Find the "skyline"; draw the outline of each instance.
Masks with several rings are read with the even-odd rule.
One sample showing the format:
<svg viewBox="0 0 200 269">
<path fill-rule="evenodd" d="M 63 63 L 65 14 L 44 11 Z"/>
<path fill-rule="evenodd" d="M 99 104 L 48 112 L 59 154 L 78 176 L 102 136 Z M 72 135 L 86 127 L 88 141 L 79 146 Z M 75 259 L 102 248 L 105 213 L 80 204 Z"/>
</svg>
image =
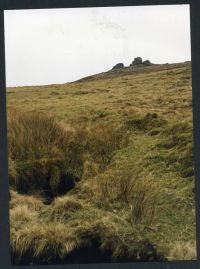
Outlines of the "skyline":
<svg viewBox="0 0 200 269">
<path fill-rule="evenodd" d="M 113 7 L 103 8 L 92 8 L 29 10 L 19 10 L 5 11 L 5 34 L 6 66 L 6 83 L 7 87 L 18 86 L 41 85 L 67 83 L 91 75 L 107 71 L 111 69 L 116 63 L 123 62 L 126 67 L 138 56 L 144 60 L 148 59 L 153 63 L 159 64 L 191 61 L 190 27 L 190 22 L 189 5 L 169 5 L 167 6 Z"/>
</svg>

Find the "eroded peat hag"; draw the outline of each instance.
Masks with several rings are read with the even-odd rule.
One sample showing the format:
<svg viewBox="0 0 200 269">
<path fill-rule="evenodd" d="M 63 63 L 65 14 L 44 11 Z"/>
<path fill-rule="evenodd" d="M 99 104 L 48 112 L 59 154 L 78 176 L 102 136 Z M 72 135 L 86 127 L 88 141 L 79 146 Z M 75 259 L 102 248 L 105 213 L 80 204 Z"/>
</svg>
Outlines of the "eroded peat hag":
<svg viewBox="0 0 200 269">
<path fill-rule="evenodd" d="M 118 262 L 175 260 L 196 258 L 195 239 L 194 169 L 193 164 L 191 62 L 177 64 L 122 67 L 71 83 L 45 86 L 7 88 L 8 112 L 8 122 L 10 201 L 10 212 L 12 261 L 14 265 Z"/>
</svg>

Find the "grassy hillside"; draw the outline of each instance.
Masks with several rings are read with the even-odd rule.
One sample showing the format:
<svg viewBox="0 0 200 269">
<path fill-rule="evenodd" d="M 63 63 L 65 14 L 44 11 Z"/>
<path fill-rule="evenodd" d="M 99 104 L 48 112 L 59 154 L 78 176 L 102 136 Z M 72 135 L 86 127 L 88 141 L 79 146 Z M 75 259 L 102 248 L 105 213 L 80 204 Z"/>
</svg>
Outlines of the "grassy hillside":
<svg viewBox="0 0 200 269">
<path fill-rule="evenodd" d="M 9 173 L 11 193 L 10 209 L 12 260 L 13 264 L 43 264 L 70 263 L 147 261 L 195 259 L 195 221 L 192 123 L 191 68 L 190 63 L 180 63 L 114 70 L 85 78 L 75 82 L 59 85 L 7 88 L 9 156 Z"/>
</svg>

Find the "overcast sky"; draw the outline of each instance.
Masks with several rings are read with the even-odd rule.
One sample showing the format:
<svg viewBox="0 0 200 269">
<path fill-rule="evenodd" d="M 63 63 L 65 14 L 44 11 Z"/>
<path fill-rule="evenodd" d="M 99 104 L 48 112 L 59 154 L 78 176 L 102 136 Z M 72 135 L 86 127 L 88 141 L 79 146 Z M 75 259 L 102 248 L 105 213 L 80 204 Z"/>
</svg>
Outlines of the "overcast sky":
<svg viewBox="0 0 200 269">
<path fill-rule="evenodd" d="M 170 6 L 122 7 L 94 8 L 62 9 L 28 10 L 21 10 L 5 11 L 5 36 L 6 58 L 6 81 L 8 86 L 38 85 L 70 82 L 85 76 L 109 70 L 117 63 L 122 62 L 127 66 L 133 61 L 134 57 L 141 56 L 144 60 L 148 59 L 155 63 L 169 63 L 186 61 L 191 59 L 190 33 L 190 22 L 189 5 L 172 5 Z"/>
</svg>

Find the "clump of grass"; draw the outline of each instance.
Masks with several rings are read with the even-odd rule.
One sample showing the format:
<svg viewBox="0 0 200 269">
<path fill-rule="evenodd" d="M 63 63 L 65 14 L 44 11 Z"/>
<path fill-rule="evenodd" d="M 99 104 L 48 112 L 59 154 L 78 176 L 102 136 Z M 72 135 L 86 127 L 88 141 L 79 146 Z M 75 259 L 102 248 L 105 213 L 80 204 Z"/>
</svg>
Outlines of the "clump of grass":
<svg viewBox="0 0 200 269">
<path fill-rule="evenodd" d="M 123 127 L 113 126 L 103 122 L 98 123 L 94 124 L 93 125 L 89 132 L 88 137 L 88 141 L 87 146 L 93 160 L 97 163 L 99 163 L 102 168 L 109 164 L 109 163 L 112 158 L 113 153 L 117 150 L 128 145 L 129 140 L 128 139 L 128 135 L 123 129 Z"/>
<path fill-rule="evenodd" d="M 104 204 L 106 201 L 113 201 L 122 200 L 126 202 L 128 201 L 129 197 L 133 190 L 133 178 L 129 170 L 128 173 L 124 173 L 125 171 L 120 169 L 110 168 L 104 173 L 97 177 L 96 181 L 96 185 L 95 192 L 97 192 L 97 198 L 99 195 L 99 200 L 101 200 Z"/>
<path fill-rule="evenodd" d="M 17 206 L 10 210 L 10 218 L 11 224 L 15 226 L 15 227 L 19 225 L 18 223 L 20 223 L 20 226 L 31 221 L 35 220 L 36 216 L 36 214 L 35 212 L 30 210 L 27 205 L 17 205 Z"/>
<path fill-rule="evenodd" d="M 27 195 L 20 194 L 13 190 L 10 190 L 11 197 L 10 206 L 11 209 L 15 208 L 17 206 L 25 206 L 29 209 L 27 210 L 40 211 L 44 206 L 42 199 L 40 197 Z"/>
<path fill-rule="evenodd" d="M 8 115 L 8 135 L 9 157 L 15 164 L 16 174 L 10 177 L 10 184 L 16 186 L 19 191 L 30 192 L 37 189 L 41 191 L 47 189 L 51 190 L 52 194 L 56 192 L 60 186 L 60 184 L 64 187 L 67 180 L 72 181 L 75 176 L 67 170 L 68 165 L 65 155 L 65 151 L 68 144 L 69 138 L 72 134 L 70 132 L 66 132 L 64 128 L 52 117 L 36 113 L 27 113 L 27 114 L 14 111 L 10 108 Z M 76 162 L 77 158 L 73 161 Z"/>
<path fill-rule="evenodd" d="M 155 128 L 159 128 L 167 124 L 167 121 L 159 117 L 157 113 L 147 113 L 144 117 L 144 115 L 137 114 L 139 115 L 134 115 L 132 118 L 127 120 L 126 123 L 128 129 L 137 131 L 142 131 L 144 132 L 149 131 Z"/>
<path fill-rule="evenodd" d="M 134 225 L 141 224 L 145 224 L 150 225 L 153 223 L 159 199 L 160 188 L 153 178 L 149 175 L 147 179 L 137 167 L 130 163 L 124 163 L 123 167 L 118 166 L 117 168 L 112 166 L 104 173 L 97 177 L 95 182 L 92 183 L 95 185 L 93 190 L 98 198 L 101 204 L 111 203 L 115 203 L 120 201 L 130 208 L 130 211 L 128 219 Z"/>
<path fill-rule="evenodd" d="M 89 154 L 88 154 L 86 155 L 85 155 L 84 159 L 83 168 L 83 172 L 82 179 L 89 179 L 94 177 L 97 176 L 100 170 L 99 164 L 95 162 Z"/>
<path fill-rule="evenodd" d="M 19 160 L 19 161 L 49 157 L 59 158 L 61 155 L 60 148 L 63 144 L 63 140 L 66 141 L 66 134 L 63 129 L 56 121 L 54 118 L 41 114 L 35 113 L 22 113 L 14 111 L 11 109 L 9 109 L 8 116 L 8 141 L 9 155 L 12 160 Z"/>
<path fill-rule="evenodd" d="M 10 181 L 11 185 L 12 185 L 20 192 L 29 194 L 37 192 L 36 191 L 40 192 L 41 195 L 45 195 L 45 191 L 54 196 L 65 192 L 74 186 L 75 177 L 73 174 L 69 174 L 65 168 L 65 164 L 64 160 L 56 160 L 48 159 L 46 160 L 40 159 L 38 160 L 29 160 L 21 162 L 18 162 L 18 175 L 14 182 Z M 58 178 L 57 174 L 54 172 L 55 166 L 59 173 L 60 177 Z"/>
<path fill-rule="evenodd" d="M 13 260 L 15 260 L 15 263 L 20 263 L 20 261 L 24 255 L 32 255 L 32 260 L 36 259 L 40 259 L 41 264 L 44 260 L 48 264 L 50 264 L 54 261 L 57 256 L 61 259 L 68 254 L 78 247 L 81 244 L 71 228 L 63 224 L 59 223 L 50 223 L 47 225 L 39 223 L 35 224 L 29 225 L 23 229 L 19 231 L 17 235 L 13 234 L 11 245 L 12 250 L 14 254 Z"/>
<path fill-rule="evenodd" d="M 174 243 L 173 242 L 172 246 L 171 250 L 170 250 L 168 259 L 171 260 L 176 261 L 181 260 L 185 260 L 189 261 L 192 260 L 196 260 L 197 258 L 197 256 L 196 243 L 192 241 L 185 242 L 181 241 L 178 241 Z"/>
<path fill-rule="evenodd" d="M 11 245 L 12 249 L 12 259 L 15 264 L 20 264 L 23 259 L 28 259 L 34 263 L 38 263 L 52 264 L 56 261 L 66 261 L 70 254 L 78 258 L 85 250 L 90 252 L 92 256 L 93 253 L 101 255 L 105 253 L 110 261 L 117 261 L 152 260 L 158 260 L 160 257 L 155 248 L 150 242 L 149 238 L 141 237 L 141 233 L 140 229 L 131 227 L 128 222 L 124 222 L 120 217 L 113 218 L 111 214 L 103 216 L 100 212 L 100 218 L 97 219 L 98 211 L 94 210 L 88 210 L 92 214 L 92 218 L 90 221 L 86 218 L 88 211 L 83 216 L 82 220 L 77 220 L 76 225 L 70 226 L 67 224 L 54 222 L 50 223 L 30 223 L 25 226 L 16 233 L 11 229 L 12 239 Z M 124 232 L 124 226 L 126 230 L 126 236 L 123 236 Z"/>
<path fill-rule="evenodd" d="M 57 221 L 63 221 L 68 219 L 73 213 L 83 209 L 83 205 L 73 197 L 71 196 L 67 196 L 67 195 L 65 196 L 56 198 L 52 203 L 51 206 L 50 211 L 48 211 L 48 219 L 51 219 Z"/>
<path fill-rule="evenodd" d="M 67 158 L 70 165 L 68 166 L 73 168 L 73 172 L 77 170 L 77 176 L 82 177 L 85 173 L 84 168 L 88 168 L 86 163 L 87 159 L 93 166 L 98 166 L 100 170 L 104 169 L 110 162 L 115 151 L 127 145 L 128 143 L 128 135 L 124 132 L 122 128 L 117 126 L 102 122 L 96 122 L 91 125 L 81 124 L 73 126 L 74 128 L 74 132 L 68 143 L 68 154 Z"/>
<path fill-rule="evenodd" d="M 84 173 L 84 169 L 85 155 L 90 154 L 91 160 L 98 164 L 102 170 L 111 160 L 113 152 L 128 143 L 127 137 L 121 129 L 104 123 L 97 123 L 92 126 L 88 126 L 85 124 L 75 125 L 72 130 L 66 129 L 52 117 L 36 113 L 30 113 L 26 114 L 14 111 L 11 108 L 8 115 L 8 128 L 9 156 L 11 163 L 10 171 L 11 171 L 10 181 L 11 185 L 15 186 L 19 191 L 29 193 L 39 189 L 44 195 L 45 189 L 53 196 L 64 193 L 68 190 L 74 187 L 75 182 L 81 179 Z"/>
<path fill-rule="evenodd" d="M 142 178 L 135 180 L 133 187 L 133 193 L 129 203 L 130 205 L 130 219 L 131 223 L 138 225 L 137 224 L 149 225 L 149 226 L 153 223 L 160 196 L 160 190 L 158 184 L 153 179 L 149 177 L 148 179 Z"/>
</svg>

